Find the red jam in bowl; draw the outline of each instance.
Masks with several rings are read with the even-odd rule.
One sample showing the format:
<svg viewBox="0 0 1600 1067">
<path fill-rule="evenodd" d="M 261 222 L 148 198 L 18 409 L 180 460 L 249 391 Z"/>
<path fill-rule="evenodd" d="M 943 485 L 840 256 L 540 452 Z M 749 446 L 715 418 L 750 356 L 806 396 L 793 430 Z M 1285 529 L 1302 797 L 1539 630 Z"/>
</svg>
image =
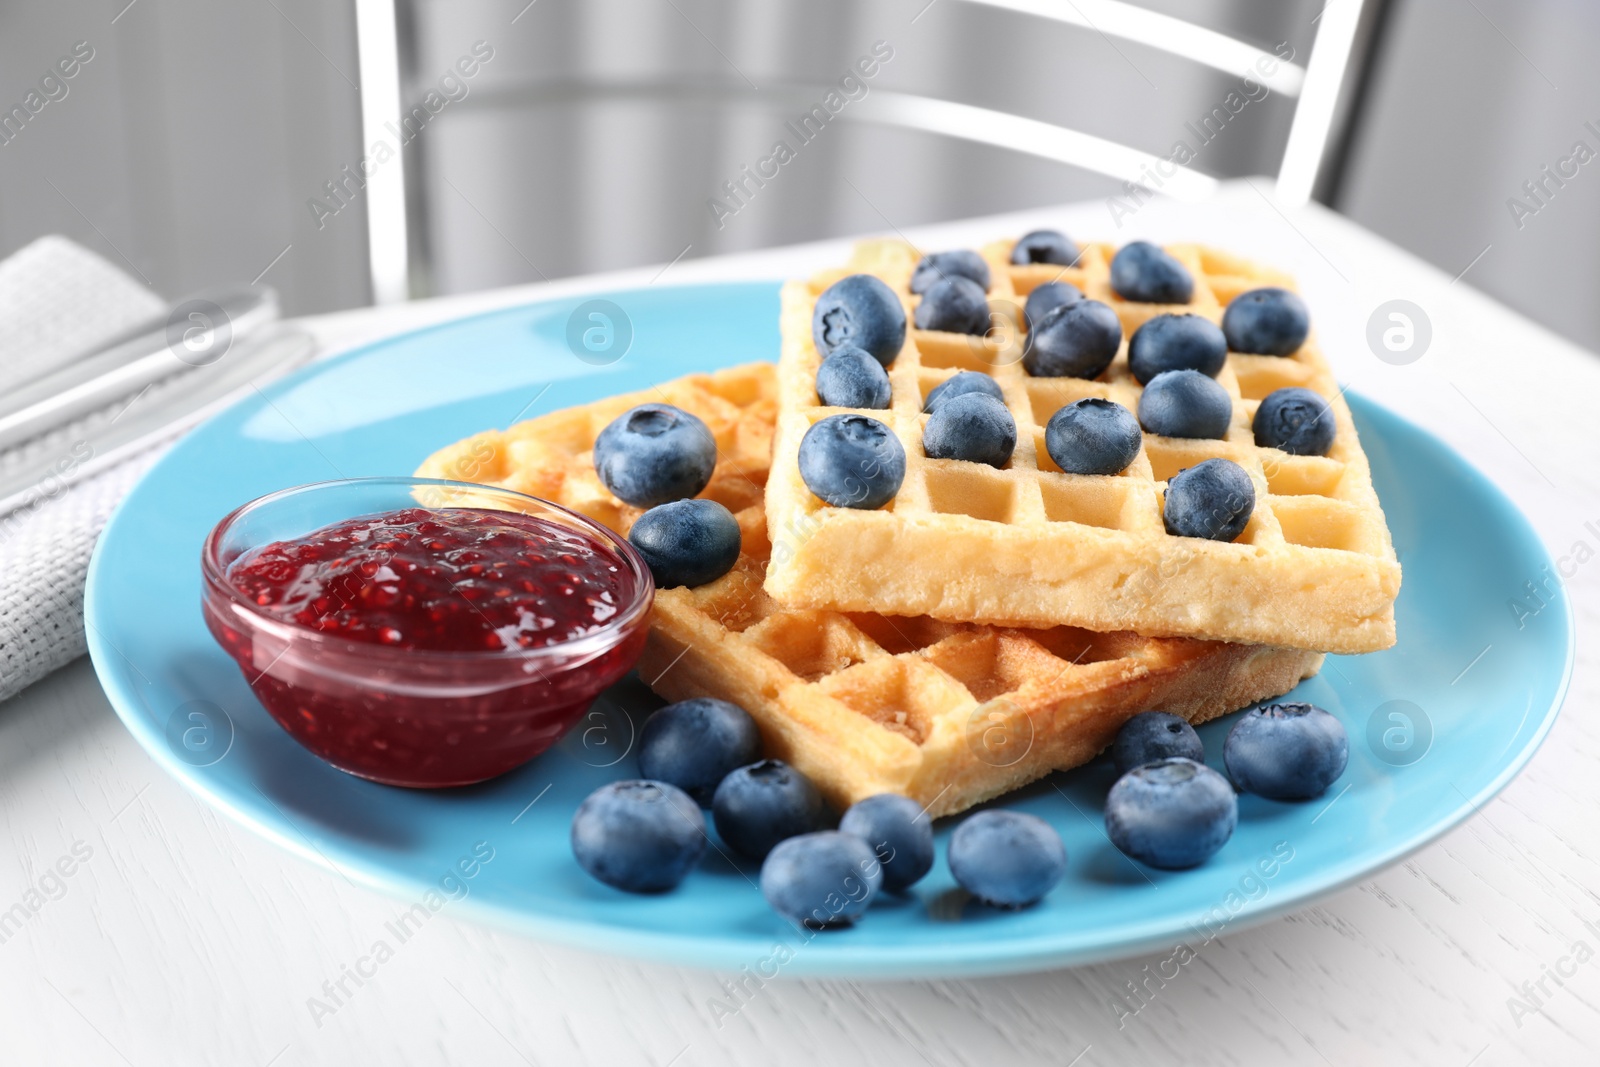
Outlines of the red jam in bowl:
<svg viewBox="0 0 1600 1067">
<path fill-rule="evenodd" d="M 630 669 L 642 649 L 653 586 L 643 562 L 626 542 L 586 519 L 527 497 L 523 512 L 470 507 L 396 509 L 324 525 L 305 534 L 256 544 L 228 532 L 244 513 L 275 498 L 270 496 L 224 519 L 207 543 L 205 615 L 212 634 L 239 665 L 257 697 L 280 725 L 310 751 L 342 770 L 383 783 L 438 788 L 481 781 L 508 771 L 546 750 L 585 712 L 596 695 Z"/>
<path fill-rule="evenodd" d="M 617 615 L 628 581 L 622 559 L 589 536 L 535 516 L 471 509 L 436 512 L 416 508 L 344 521 L 291 541 L 272 543 L 235 561 L 227 573 L 231 583 L 264 613 L 329 635 L 405 649 L 436 651 L 495 651 L 544 647 L 595 632 Z"/>
</svg>

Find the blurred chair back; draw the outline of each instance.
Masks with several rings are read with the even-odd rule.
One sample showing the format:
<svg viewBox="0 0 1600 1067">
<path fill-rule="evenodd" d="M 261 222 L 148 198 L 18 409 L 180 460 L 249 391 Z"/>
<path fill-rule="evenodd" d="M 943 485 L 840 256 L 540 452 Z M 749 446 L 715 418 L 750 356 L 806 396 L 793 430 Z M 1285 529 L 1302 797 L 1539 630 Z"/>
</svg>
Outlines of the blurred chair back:
<svg viewBox="0 0 1600 1067">
<path fill-rule="evenodd" d="M 1170 3 L 1188 17 L 1114 0 L 690 0 L 503 3 L 498 0 L 357 0 L 366 143 L 406 146 L 399 166 L 374 167 L 368 194 L 374 290 L 380 300 L 467 290 L 867 231 L 890 231 L 941 219 L 1104 196 L 1107 238 L 1156 193 L 1197 200 L 1222 177 L 1275 172 L 1283 201 L 1310 198 L 1338 123 L 1362 21 L 1363 0 Z"/>
</svg>

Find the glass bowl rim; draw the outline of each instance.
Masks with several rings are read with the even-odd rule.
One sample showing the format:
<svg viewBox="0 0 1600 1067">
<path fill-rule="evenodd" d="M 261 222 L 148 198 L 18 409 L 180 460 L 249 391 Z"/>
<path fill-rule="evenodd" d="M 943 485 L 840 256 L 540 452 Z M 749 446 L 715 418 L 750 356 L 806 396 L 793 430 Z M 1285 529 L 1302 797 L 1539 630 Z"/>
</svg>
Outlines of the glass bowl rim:
<svg viewBox="0 0 1600 1067">
<path fill-rule="evenodd" d="M 592 656 L 621 643 L 648 616 L 655 594 L 654 578 L 642 556 L 627 539 L 596 520 L 557 503 L 503 487 L 448 479 L 399 476 L 375 476 L 332 479 L 287 487 L 256 497 L 228 513 L 208 532 L 201 551 L 203 597 L 220 596 L 255 626 L 286 642 L 286 648 L 294 643 L 330 654 L 373 658 L 402 668 L 451 664 L 504 665 Z M 507 496 L 559 512 L 614 550 L 628 566 L 635 579 L 634 595 L 612 620 L 588 634 L 537 648 L 474 651 L 401 648 L 331 636 L 266 614 L 232 584 L 218 555 L 222 537 L 247 515 L 294 496 L 357 487 L 383 485 L 398 487 L 430 486 Z"/>
</svg>

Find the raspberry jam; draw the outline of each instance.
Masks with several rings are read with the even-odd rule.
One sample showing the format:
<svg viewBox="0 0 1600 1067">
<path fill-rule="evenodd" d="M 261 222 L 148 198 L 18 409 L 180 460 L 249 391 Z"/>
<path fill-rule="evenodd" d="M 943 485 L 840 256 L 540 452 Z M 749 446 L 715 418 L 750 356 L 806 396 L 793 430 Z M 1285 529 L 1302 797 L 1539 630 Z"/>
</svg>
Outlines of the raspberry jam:
<svg viewBox="0 0 1600 1067">
<path fill-rule="evenodd" d="M 423 787 L 462 785 L 499 775 L 547 749 L 583 714 L 597 694 L 631 668 L 643 646 L 653 587 L 642 561 L 626 542 L 586 519 L 527 497 L 518 512 L 475 507 L 401 508 L 323 525 L 304 535 L 271 540 L 233 534 L 251 508 L 273 503 L 277 493 L 224 519 L 207 543 L 205 615 L 212 634 L 235 660 L 270 715 L 304 746 L 339 769 L 384 783 Z"/>
<path fill-rule="evenodd" d="M 497 651 L 543 647 L 594 632 L 617 615 L 627 581 L 624 562 L 590 536 L 535 516 L 475 509 L 436 512 L 415 508 L 340 522 L 295 540 L 272 543 L 236 561 L 228 570 L 228 580 L 266 614 L 333 636 L 405 649 L 437 651 Z"/>
</svg>

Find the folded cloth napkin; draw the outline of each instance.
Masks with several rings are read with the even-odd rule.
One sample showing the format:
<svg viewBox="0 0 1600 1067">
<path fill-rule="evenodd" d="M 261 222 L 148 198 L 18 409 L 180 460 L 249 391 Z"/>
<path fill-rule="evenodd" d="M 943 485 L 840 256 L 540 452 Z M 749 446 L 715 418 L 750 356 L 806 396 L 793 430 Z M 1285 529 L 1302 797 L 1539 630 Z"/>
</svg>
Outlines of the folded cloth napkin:
<svg viewBox="0 0 1600 1067">
<path fill-rule="evenodd" d="M 129 397 L 0 454 L 0 471 L 38 469 L 42 475 L 22 506 L 0 516 L 0 701 L 84 653 L 83 593 L 89 557 L 100 532 L 117 502 L 166 446 L 158 445 L 83 478 L 74 475 L 93 454 L 95 429 L 115 419 L 134 398 Z M 99 256 L 63 238 L 51 235 L 33 242 L 0 263 L 0 393 L 67 364 L 136 329 L 159 322 L 169 306 L 165 300 Z"/>
</svg>

